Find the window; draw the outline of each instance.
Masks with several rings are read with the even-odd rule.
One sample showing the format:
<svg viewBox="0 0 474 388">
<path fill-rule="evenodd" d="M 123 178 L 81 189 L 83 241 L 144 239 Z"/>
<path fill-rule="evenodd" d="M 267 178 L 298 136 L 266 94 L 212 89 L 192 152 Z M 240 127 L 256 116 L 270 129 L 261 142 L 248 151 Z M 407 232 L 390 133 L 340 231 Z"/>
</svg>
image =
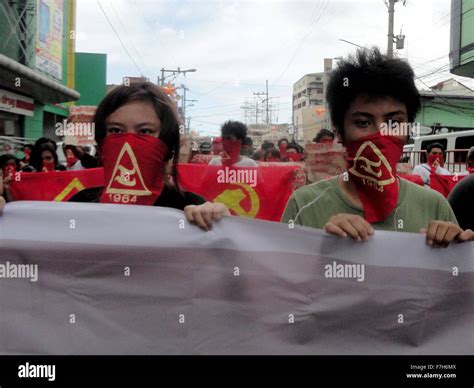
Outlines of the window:
<svg viewBox="0 0 474 388">
<path fill-rule="evenodd" d="M 470 147 L 474 146 L 474 136 L 465 136 L 461 137 L 458 137 L 455 142 L 455 150 L 464 149 L 467 151 L 461 152 L 455 152 L 455 158 L 454 158 L 456 163 L 466 163 L 467 153 Z"/>
</svg>

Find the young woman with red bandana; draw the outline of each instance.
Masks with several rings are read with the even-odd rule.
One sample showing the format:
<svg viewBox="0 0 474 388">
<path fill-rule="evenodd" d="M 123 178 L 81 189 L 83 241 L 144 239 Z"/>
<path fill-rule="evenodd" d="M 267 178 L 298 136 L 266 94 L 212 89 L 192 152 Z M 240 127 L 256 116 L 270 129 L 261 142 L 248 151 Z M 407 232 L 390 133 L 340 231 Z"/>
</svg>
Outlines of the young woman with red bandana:
<svg viewBox="0 0 474 388">
<path fill-rule="evenodd" d="M 356 241 L 367 241 L 377 229 L 421 233 L 426 234 L 426 244 L 447 247 L 450 243 L 473 240 L 474 234 L 470 229 L 464 231 L 459 226 L 453 211 L 445 198 L 435 191 L 422 187 L 396 176 L 396 165 L 401 155 L 408 136 L 395 131 L 391 134 L 381 130 L 391 124 L 404 124 L 413 123 L 420 106 L 420 97 L 415 85 L 413 71 L 407 62 L 382 55 L 378 49 L 357 51 L 357 56 L 339 62 L 329 81 L 326 94 L 333 124 L 346 148 L 347 172 L 332 179 L 326 180 L 298 189 L 289 200 L 282 218 L 283 223 L 291 220 L 296 224 L 318 228 L 342 238 L 349 236 Z"/>
<path fill-rule="evenodd" d="M 160 88 L 150 83 L 141 83 L 128 86 L 120 86 L 109 93 L 99 105 L 94 119 L 95 127 L 95 138 L 99 146 L 100 160 L 104 168 L 104 186 L 85 189 L 73 196 L 69 201 L 110 203 L 170 207 L 183 210 L 188 221 L 197 225 L 204 230 L 209 230 L 212 226 L 213 221 L 219 220 L 225 215 L 231 215 L 224 205 L 207 202 L 201 197 L 193 193 L 182 191 L 179 187 L 176 165 L 178 161 L 180 140 L 178 117 L 170 99 Z M 171 172 L 173 184 L 167 178 L 166 167 L 170 161 L 172 165 Z"/>
</svg>

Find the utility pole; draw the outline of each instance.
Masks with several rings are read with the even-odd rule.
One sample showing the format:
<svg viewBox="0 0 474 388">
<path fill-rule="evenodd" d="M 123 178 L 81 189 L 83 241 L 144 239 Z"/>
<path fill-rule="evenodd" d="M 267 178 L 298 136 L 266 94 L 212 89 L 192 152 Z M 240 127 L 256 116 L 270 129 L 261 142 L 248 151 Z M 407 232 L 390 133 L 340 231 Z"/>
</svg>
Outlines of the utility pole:
<svg viewBox="0 0 474 388">
<path fill-rule="evenodd" d="M 179 66 L 177 69 L 168 69 L 162 68 L 161 71 L 161 78 L 158 79 L 160 86 L 162 87 L 164 86 L 165 74 L 166 73 L 172 73 L 172 75 L 177 75 L 181 74 L 186 75 L 186 73 L 191 72 L 196 72 L 196 69 L 181 70 Z"/>
<path fill-rule="evenodd" d="M 253 94 L 261 99 L 261 102 L 266 104 L 266 124 L 269 125 L 270 123 L 270 118 L 269 99 L 270 101 L 268 86 L 268 80 L 266 80 L 266 91 L 264 92 L 254 92 Z M 263 98 L 262 100 L 261 96 L 265 96 L 264 100 Z"/>
<path fill-rule="evenodd" d="M 181 88 L 183 90 L 182 103 L 181 102 L 182 114 L 183 118 L 185 127 L 185 131 L 186 135 L 189 132 L 190 128 L 189 121 L 190 123 L 190 118 L 188 118 L 188 123 L 186 123 L 187 118 L 186 115 L 186 107 L 189 106 L 193 106 L 192 104 L 190 105 L 186 104 L 189 103 L 197 102 L 197 100 L 192 99 L 188 100 L 186 97 L 186 92 L 190 90 L 183 84 L 182 83 Z"/>
<path fill-rule="evenodd" d="M 393 45 L 395 41 L 394 31 L 394 23 L 395 3 L 396 3 L 402 0 L 388 0 L 388 6 L 389 19 L 388 24 L 387 47 L 387 56 L 391 59 L 393 56 Z M 399 40 L 405 38 L 400 35 L 397 39 L 397 49 L 403 48 L 403 41 L 399 42 Z M 405 6 L 407 0 L 403 0 L 403 5 Z"/>
<path fill-rule="evenodd" d="M 268 85 L 268 80 L 266 80 L 266 122 L 268 126 L 269 124 L 269 102 Z"/>
</svg>

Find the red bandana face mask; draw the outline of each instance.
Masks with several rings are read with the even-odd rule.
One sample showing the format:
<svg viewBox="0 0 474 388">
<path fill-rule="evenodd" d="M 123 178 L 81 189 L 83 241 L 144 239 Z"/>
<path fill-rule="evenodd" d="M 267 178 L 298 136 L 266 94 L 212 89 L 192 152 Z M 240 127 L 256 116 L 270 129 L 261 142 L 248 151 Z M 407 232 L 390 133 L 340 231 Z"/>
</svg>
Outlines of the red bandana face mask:
<svg viewBox="0 0 474 388">
<path fill-rule="evenodd" d="M 396 206 L 398 198 L 398 185 L 396 177 L 396 166 L 403 151 L 404 142 L 402 140 L 392 136 L 384 136 L 378 133 L 363 138 L 348 144 L 346 148 L 347 152 L 347 162 L 350 178 L 355 184 L 358 194 L 363 206 L 365 219 L 370 223 L 382 221 L 393 212 Z"/>
<path fill-rule="evenodd" d="M 224 139 L 222 140 L 223 152 L 221 153 L 222 163 L 225 166 L 231 166 L 238 162 L 240 158 L 241 150 L 242 146 L 241 141 L 237 140 L 232 140 Z"/>
<path fill-rule="evenodd" d="M 24 149 L 24 158 L 27 162 L 28 161 L 30 160 L 31 150 L 29 148 L 25 148 L 27 149 Z"/>
<path fill-rule="evenodd" d="M 280 143 L 279 149 L 281 157 L 282 158 L 283 158 L 287 157 L 286 148 L 287 150 L 287 145 L 286 143 L 282 143 L 281 145 Z"/>
<path fill-rule="evenodd" d="M 49 161 L 43 160 L 43 166 L 42 171 L 45 172 L 51 172 L 55 171 L 55 165 L 54 161 Z"/>
<path fill-rule="evenodd" d="M 14 165 L 8 164 L 3 168 L 3 175 L 5 178 L 12 177 L 16 171 L 16 167 Z"/>
<path fill-rule="evenodd" d="M 290 161 L 298 162 L 302 160 L 302 154 L 296 153 L 291 153 L 287 154 L 287 156 Z"/>
<path fill-rule="evenodd" d="M 67 167 L 71 167 L 76 163 L 78 159 L 74 156 L 68 156 L 66 157 Z"/>
<path fill-rule="evenodd" d="M 433 174 L 436 170 L 436 167 L 433 165 L 437 159 L 440 167 L 444 167 L 444 156 L 442 155 L 429 155 L 428 158 L 428 164 L 431 168 Z"/>
<path fill-rule="evenodd" d="M 101 147 L 105 181 L 106 186 L 100 198 L 100 203 L 113 203 L 143 205 L 153 205 L 161 193 L 164 185 L 164 161 L 167 151 L 166 145 L 159 139 L 148 135 L 124 134 L 113 134 L 105 137 Z"/>
<path fill-rule="evenodd" d="M 470 173 L 468 174 L 473 174 L 474 172 L 474 160 L 470 160 L 472 161 L 469 161 L 467 167 L 467 171 Z"/>
</svg>

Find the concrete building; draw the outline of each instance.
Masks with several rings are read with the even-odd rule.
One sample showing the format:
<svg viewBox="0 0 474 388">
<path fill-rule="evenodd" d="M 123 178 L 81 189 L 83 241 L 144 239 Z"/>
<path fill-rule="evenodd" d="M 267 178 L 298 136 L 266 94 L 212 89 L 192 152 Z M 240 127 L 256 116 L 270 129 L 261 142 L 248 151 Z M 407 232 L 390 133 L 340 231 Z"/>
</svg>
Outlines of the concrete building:
<svg viewBox="0 0 474 388">
<path fill-rule="evenodd" d="M 34 140 L 44 135 L 45 128 L 52 128 L 56 122 L 62 121 L 69 113 L 68 106 L 65 102 L 78 100 L 80 95 L 74 88 L 75 55 L 75 37 L 71 35 L 75 30 L 75 0 L 22 0 L 18 1 L 0 1 L 0 78 L 0 136 L 28 138 Z"/>
<path fill-rule="evenodd" d="M 332 58 L 324 58 L 324 69 L 322 72 L 306 74 L 297 81 L 293 86 L 293 121 L 294 137 L 298 143 L 303 144 L 311 141 L 322 128 L 329 127 L 329 116 L 326 108 L 325 95 L 325 90 L 329 73 L 332 69 Z"/>
<path fill-rule="evenodd" d="M 473 21 L 474 11 L 474 0 L 451 0 L 451 21 L 450 44 L 450 51 L 449 55 L 450 61 L 450 70 L 453 74 L 474 78 L 474 25 Z"/>
</svg>

